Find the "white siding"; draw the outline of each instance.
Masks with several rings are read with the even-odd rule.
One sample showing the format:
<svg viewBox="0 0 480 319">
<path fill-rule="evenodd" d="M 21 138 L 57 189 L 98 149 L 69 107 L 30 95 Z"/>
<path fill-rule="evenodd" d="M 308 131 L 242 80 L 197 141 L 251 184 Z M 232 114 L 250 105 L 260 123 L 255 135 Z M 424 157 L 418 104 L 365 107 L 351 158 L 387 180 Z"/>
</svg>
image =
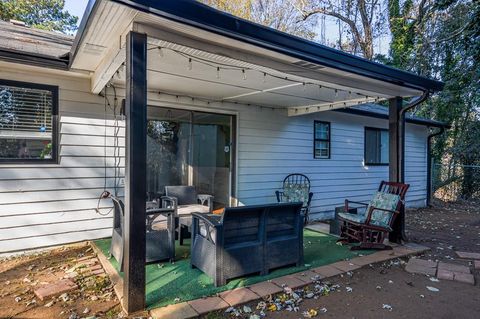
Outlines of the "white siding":
<svg viewBox="0 0 480 319">
<path fill-rule="evenodd" d="M 316 213 L 332 213 L 335 207 L 343 204 L 345 198 L 360 201 L 367 201 L 382 180 L 388 180 L 388 166 L 363 166 L 364 146 L 364 126 L 387 128 L 387 121 L 367 117 L 348 115 L 336 112 L 324 112 L 313 115 L 290 118 L 279 112 L 253 110 L 249 112 L 241 112 L 239 126 L 239 144 L 238 197 L 243 204 L 254 204 L 275 200 L 273 192 L 281 186 L 281 182 L 287 174 L 296 172 L 306 174 L 311 180 L 314 194 L 312 205 L 313 218 L 326 218 L 331 214 L 321 215 Z M 406 181 L 412 185 L 407 196 L 407 206 L 424 206 L 426 195 L 426 141 L 427 131 L 424 127 L 408 124 L 406 142 Z M 331 122 L 331 159 L 313 159 L 313 123 L 314 119 Z"/>
<path fill-rule="evenodd" d="M 99 204 L 101 215 L 95 211 L 100 193 L 104 190 L 105 159 L 107 163 L 107 187 L 112 187 L 114 172 L 113 148 L 109 147 L 105 158 L 104 153 L 104 142 L 105 122 L 103 98 L 90 94 L 90 80 L 87 78 L 38 73 L 34 72 L 35 68 L 27 72 L 23 68 L 11 69 L 1 67 L 0 78 L 5 79 L 54 85 L 59 86 L 59 112 L 60 130 L 59 164 L 29 165 L 0 164 L 0 252 L 4 252 L 52 245 L 109 236 L 111 233 L 112 215 L 110 211 L 111 201 L 103 200 Z M 113 145 L 113 126 L 114 122 L 110 113 L 107 117 L 107 144 Z M 123 136 L 119 142 L 124 143 Z"/>
<path fill-rule="evenodd" d="M 100 205 L 102 216 L 95 211 L 98 197 L 103 190 L 106 171 L 107 175 L 107 187 L 112 192 L 114 173 L 114 121 L 109 113 L 106 120 L 107 148 L 104 148 L 105 138 L 104 99 L 89 93 L 90 83 L 87 78 L 65 77 L 0 68 L 0 78 L 14 80 L 36 82 L 60 86 L 59 112 L 60 116 L 60 163 L 53 165 L 0 165 L 0 252 L 4 252 L 39 247 L 109 236 L 112 224 L 109 200 L 101 200 Z M 153 94 L 149 96 L 149 103 L 153 105 L 198 109 L 229 112 L 237 115 L 238 120 L 237 141 L 237 198 L 240 204 L 255 204 L 275 201 L 274 191 L 280 188 L 282 180 L 287 174 L 297 172 L 310 176 L 314 193 L 312 208 L 315 218 L 324 218 L 346 198 L 365 201 L 369 199 L 381 180 L 388 179 L 388 166 L 364 167 L 363 160 L 364 126 L 387 128 L 388 121 L 333 112 L 326 112 L 300 117 L 288 117 L 285 110 L 274 110 L 244 105 L 211 103 L 206 109 L 203 102 L 197 101 L 201 106 L 182 104 L 179 100 Z M 407 198 L 409 205 L 424 205 L 426 177 L 426 128 L 414 125 L 407 125 L 406 156 L 406 179 L 411 185 Z M 315 119 L 331 122 L 331 159 L 313 159 L 313 123 Z M 124 128 L 120 128 L 121 155 L 124 156 Z M 118 90 L 119 100 L 125 92 Z"/>
</svg>

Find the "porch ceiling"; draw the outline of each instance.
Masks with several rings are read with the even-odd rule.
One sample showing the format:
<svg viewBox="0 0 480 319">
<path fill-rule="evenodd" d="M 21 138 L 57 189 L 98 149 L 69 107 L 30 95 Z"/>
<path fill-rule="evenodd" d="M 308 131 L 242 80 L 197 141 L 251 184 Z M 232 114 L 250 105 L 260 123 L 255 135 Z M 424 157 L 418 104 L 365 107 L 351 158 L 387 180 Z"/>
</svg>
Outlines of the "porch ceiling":
<svg viewBox="0 0 480 319">
<path fill-rule="evenodd" d="M 422 95 L 422 90 L 403 84 L 397 84 L 302 60 L 261 47 L 148 13 L 137 11 L 109 1 L 99 1 L 92 22 L 93 27 L 89 29 L 84 42 L 79 44 L 79 52 L 71 67 L 92 70 L 92 92 L 99 93 L 109 81 L 121 85 L 125 82 L 124 64 L 125 60 L 125 35 L 131 30 L 147 34 L 149 47 L 148 56 L 148 86 L 150 91 L 199 98 L 211 101 L 222 101 L 256 105 L 275 108 L 288 108 L 288 114 L 292 116 L 321 111 L 342 108 L 367 102 L 382 101 L 396 96 L 407 97 Z M 107 28 L 108 20 L 100 17 L 110 16 L 118 22 L 113 29 Z M 89 55 L 92 47 L 103 48 L 94 60 Z M 115 38 L 120 40 L 120 45 L 113 45 Z"/>
</svg>

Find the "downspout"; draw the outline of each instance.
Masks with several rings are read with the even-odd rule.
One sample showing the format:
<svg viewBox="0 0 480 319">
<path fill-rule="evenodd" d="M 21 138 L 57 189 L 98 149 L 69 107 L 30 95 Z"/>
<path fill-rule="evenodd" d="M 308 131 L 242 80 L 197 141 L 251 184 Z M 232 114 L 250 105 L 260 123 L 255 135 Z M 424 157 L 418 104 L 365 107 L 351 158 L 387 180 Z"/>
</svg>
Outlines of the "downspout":
<svg viewBox="0 0 480 319">
<path fill-rule="evenodd" d="M 397 122 L 398 148 L 398 169 L 397 182 L 405 183 L 405 113 L 409 110 L 415 107 L 424 101 L 428 98 L 430 92 L 427 90 L 425 90 L 420 97 L 416 98 L 401 108 L 398 112 Z M 408 240 L 405 231 L 405 205 L 402 205 L 402 207 L 399 218 L 397 229 L 396 231 L 390 234 L 390 240 L 400 243 Z"/>
<path fill-rule="evenodd" d="M 400 176 L 400 180 L 403 184 L 405 181 L 405 116 L 406 112 L 417 106 L 428 98 L 430 93 L 428 90 L 425 90 L 420 97 L 417 98 L 410 102 L 406 105 L 401 108 L 399 112 L 399 122 L 400 136 L 401 136 L 400 140 L 402 145 L 400 145 L 402 160 L 401 158 L 401 163 L 403 163 L 400 168 L 401 172 Z"/>
<path fill-rule="evenodd" d="M 431 152 L 432 138 L 439 135 L 443 134 L 445 130 L 445 126 L 441 126 L 437 132 L 430 133 L 427 138 L 427 175 L 426 196 L 426 206 L 429 207 L 431 206 L 432 186 L 432 169 Z"/>
<path fill-rule="evenodd" d="M 405 113 L 411 109 L 415 107 L 424 101 L 429 97 L 430 92 L 427 90 L 425 91 L 423 91 L 422 95 L 405 106 L 400 110 L 400 116 L 404 116 Z"/>
</svg>

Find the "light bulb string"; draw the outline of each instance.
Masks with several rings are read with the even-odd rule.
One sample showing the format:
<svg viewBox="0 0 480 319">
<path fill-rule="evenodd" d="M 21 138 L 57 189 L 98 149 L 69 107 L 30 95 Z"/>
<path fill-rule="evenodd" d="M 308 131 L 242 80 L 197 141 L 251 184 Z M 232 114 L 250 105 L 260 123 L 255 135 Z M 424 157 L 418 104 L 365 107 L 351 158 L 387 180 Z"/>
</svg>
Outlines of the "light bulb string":
<svg viewBox="0 0 480 319">
<path fill-rule="evenodd" d="M 305 90 L 307 85 L 310 86 L 317 86 L 319 90 L 324 89 L 332 90 L 335 97 L 338 97 L 340 91 L 347 93 L 349 95 L 355 94 L 361 96 L 363 96 L 368 99 L 373 97 L 373 95 L 368 95 L 356 92 L 352 92 L 352 90 L 345 90 L 325 85 L 307 81 L 299 81 L 291 79 L 287 76 L 281 76 L 277 75 L 264 71 L 259 71 L 250 67 L 241 67 L 229 64 L 219 62 L 215 62 L 174 49 L 166 47 L 159 46 L 155 46 L 147 49 L 148 51 L 153 50 L 168 50 L 177 54 L 187 59 L 190 66 L 193 61 L 197 63 L 211 67 L 215 69 L 217 73 L 217 77 L 218 79 L 221 70 L 239 71 L 244 79 L 246 79 L 246 71 L 252 72 L 252 71 L 261 73 L 263 77 L 263 81 L 265 84 L 267 75 L 270 77 L 286 81 L 288 82 L 302 84 Z M 377 99 L 381 99 L 378 96 Z M 191 69 L 189 66 L 189 71 Z"/>
</svg>

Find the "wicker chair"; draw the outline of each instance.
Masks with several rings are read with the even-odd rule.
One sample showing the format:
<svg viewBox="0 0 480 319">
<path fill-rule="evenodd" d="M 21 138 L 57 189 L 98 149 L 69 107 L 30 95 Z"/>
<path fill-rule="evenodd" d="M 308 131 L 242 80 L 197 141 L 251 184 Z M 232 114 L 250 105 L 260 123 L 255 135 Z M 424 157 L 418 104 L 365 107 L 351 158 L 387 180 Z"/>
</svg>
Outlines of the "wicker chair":
<svg viewBox="0 0 480 319">
<path fill-rule="evenodd" d="M 405 196 L 409 186 L 408 184 L 397 183 L 382 181 L 377 191 L 371 201 L 367 203 L 345 200 L 345 204 L 344 213 L 338 213 L 339 222 L 343 222 L 339 241 L 344 242 L 359 242 L 360 246 L 353 246 L 350 250 L 369 249 L 391 249 L 391 246 L 385 245 L 384 241 L 386 237 L 391 231 L 396 217 L 404 206 Z M 364 212 L 357 212 L 357 214 L 346 213 L 354 205 L 365 208 Z"/>
<path fill-rule="evenodd" d="M 299 266 L 303 265 L 303 231 L 304 217 L 302 211 L 302 203 L 297 203 L 279 204 L 270 206 L 267 211 L 266 216 L 266 236 L 265 259 L 265 272 L 267 273 L 272 269 L 290 265 L 294 265 Z"/>
<path fill-rule="evenodd" d="M 213 209 L 213 196 L 205 194 L 197 194 L 196 190 L 194 186 L 165 186 L 165 196 L 161 197 L 162 203 L 162 207 L 167 208 L 173 208 L 178 227 L 177 229 L 180 245 L 183 245 L 184 238 L 188 236 L 191 225 L 191 216 L 193 212 L 206 213 L 212 213 Z"/>
<path fill-rule="evenodd" d="M 280 204 L 261 205 L 226 208 L 223 215 L 193 213 L 191 256 L 191 266 L 199 269 L 214 279 L 215 286 L 221 286 L 226 284 L 227 280 L 254 273 L 266 274 L 269 269 L 292 264 L 300 265 L 303 261 L 303 250 L 302 215 L 300 217 L 301 203 L 282 203 Z"/>
<path fill-rule="evenodd" d="M 146 263 L 154 262 L 164 260 L 168 260 L 173 261 L 175 257 L 175 242 L 174 233 L 175 229 L 173 211 L 174 210 L 168 209 L 155 208 L 146 210 Z M 120 265 L 120 271 L 123 271 L 123 263 L 124 241 L 123 237 L 124 231 L 124 204 L 122 200 L 116 197 L 111 196 L 114 206 L 114 213 L 112 237 L 110 250 L 110 254 L 115 258 Z"/>
<path fill-rule="evenodd" d="M 306 175 L 302 174 L 295 173 L 287 176 L 283 181 L 283 186 L 282 191 L 277 191 L 275 192 L 278 202 L 296 202 L 300 201 L 303 203 L 302 210 L 304 217 L 304 225 L 308 224 L 309 220 L 310 207 L 312 198 L 313 196 L 313 192 L 310 192 L 311 184 L 309 179 Z"/>
</svg>

